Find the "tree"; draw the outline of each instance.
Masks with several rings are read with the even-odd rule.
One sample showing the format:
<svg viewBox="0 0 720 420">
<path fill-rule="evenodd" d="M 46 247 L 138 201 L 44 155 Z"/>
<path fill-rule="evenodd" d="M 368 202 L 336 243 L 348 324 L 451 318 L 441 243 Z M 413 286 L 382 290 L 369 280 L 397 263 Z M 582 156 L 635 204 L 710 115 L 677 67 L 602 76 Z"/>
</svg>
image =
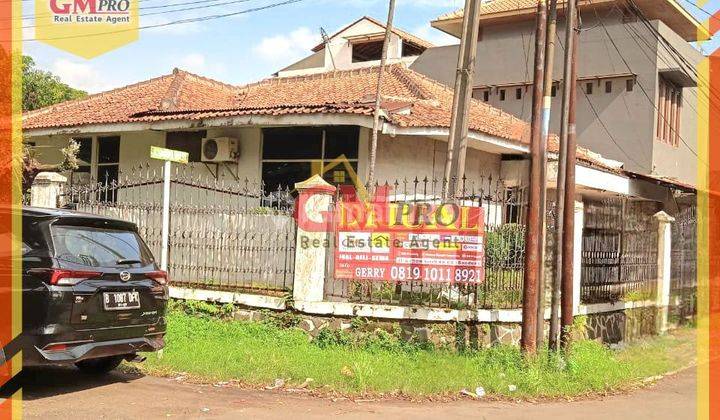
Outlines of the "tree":
<svg viewBox="0 0 720 420">
<path fill-rule="evenodd" d="M 29 56 L 22 56 L 22 71 L 23 77 L 22 81 L 23 99 L 22 105 L 23 111 L 29 111 L 66 101 L 85 97 L 88 93 L 71 87 L 64 83 L 55 75 L 48 71 L 38 69 L 33 59 Z"/>
<path fill-rule="evenodd" d="M 22 162 L 22 191 L 25 192 L 29 191 L 36 176 L 42 171 L 60 172 L 77 170 L 79 166 L 77 156 L 79 152 L 80 146 L 75 140 L 71 138 L 66 147 L 59 149 L 63 157 L 63 162 L 56 165 L 42 165 L 36 157 L 36 153 L 35 149 L 27 145 L 23 145 Z"/>
</svg>

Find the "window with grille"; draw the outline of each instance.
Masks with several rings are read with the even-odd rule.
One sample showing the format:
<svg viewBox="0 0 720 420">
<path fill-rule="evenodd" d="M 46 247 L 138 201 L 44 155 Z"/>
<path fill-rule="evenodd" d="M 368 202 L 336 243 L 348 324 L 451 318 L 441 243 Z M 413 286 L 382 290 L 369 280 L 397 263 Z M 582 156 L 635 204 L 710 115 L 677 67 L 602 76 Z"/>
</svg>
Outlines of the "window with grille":
<svg viewBox="0 0 720 420">
<path fill-rule="evenodd" d="M 276 127 L 263 129 L 262 164 L 262 177 L 267 194 L 285 187 L 293 188 L 294 184 L 305 180 L 314 174 L 320 174 L 327 181 L 336 185 L 351 184 L 355 181 L 350 170 L 357 172 L 359 148 L 359 126 L 329 126 L 327 127 Z"/>
<path fill-rule="evenodd" d="M 660 141 L 676 147 L 679 145 L 682 104 L 682 89 L 676 85 L 661 76 L 659 79 L 659 88 L 657 112 L 657 129 L 656 138 Z"/>
</svg>

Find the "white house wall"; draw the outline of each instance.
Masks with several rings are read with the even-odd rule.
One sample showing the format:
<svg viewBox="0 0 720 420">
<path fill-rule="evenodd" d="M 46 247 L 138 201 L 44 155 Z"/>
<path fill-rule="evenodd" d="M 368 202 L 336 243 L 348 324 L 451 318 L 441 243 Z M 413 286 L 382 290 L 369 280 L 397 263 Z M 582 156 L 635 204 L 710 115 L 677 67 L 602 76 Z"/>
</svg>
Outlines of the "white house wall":
<svg viewBox="0 0 720 420">
<path fill-rule="evenodd" d="M 376 169 L 378 182 L 387 182 L 392 183 L 396 179 L 400 181 L 406 178 L 411 181 L 416 177 L 421 180 L 426 176 L 430 179 L 442 179 L 446 157 L 447 143 L 426 137 L 410 136 L 398 136 L 394 137 L 382 135 L 380 139 L 378 149 L 378 157 Z M 496 154 L 492 154 L 474 149 L 468 149 L 466 161 L 466 177 L 478 183 L 482 176 L 486 178 L 491 175 L 495 180 L 499 178 L 501 157 Z"/>
<path fill-rule="evenodd" d="M 446 154 L 446 142 L 427 137 L 398 135 L 394 137 L 382 134 L 379 138 L 376 172 L 376 179 L 379 183 L 419 179 L 442 179 Z M 237 163 L 220 165 L 217 180 L 221 185 L 243 185 L 246 178 L 251 186 L 258 184 L 261 179 L 262 129 L 258 127 L 221 127 L 207 129 L 208 137 L 233 137 L 239 140 L 240 157 Z M 135 132 L 105 133 L 101 136 L 120 135 L 120 169 L 123 174 L 130 176 L 133 168 L 149 167 L 159 178 L 162 166 L 161 162 L 149 158 L 150 146 L 165 146 L 165 133 L 160 131 L 139 131 Z M 468 148 L 467 163 L 467 178 L 479 187 L 481 181 L 487 182 L 488 175 L 497 180 L 500 176 L 501 156 Z M 46 164 L 58 164 L 62 157 L 58 149 L 67 146 L 69 135 L 33 137 L 29 140 L 36 144 L 40 161 Z M 367 180 L 371 130 L 361 127 L 359 138 L 358 176 L 362 182 Z M 189 193 L 190 187 L 177 186 L 173 199 L 178 204 L 187 203 L 200 204 L 213 199 L 206 194 Z M 177 170 L 192 169 L 193 177 L 213 182 L 216 166 L 195 162 L 185 167 L 174 165 Z M 159 195 L 159 190 L 153 185 L 126 190 L 119 195 L 120 199 L 133 197 L 132 201 L 142 201 Z M 145 169 L 133 176 L 144 175 Z"/>
</svg>

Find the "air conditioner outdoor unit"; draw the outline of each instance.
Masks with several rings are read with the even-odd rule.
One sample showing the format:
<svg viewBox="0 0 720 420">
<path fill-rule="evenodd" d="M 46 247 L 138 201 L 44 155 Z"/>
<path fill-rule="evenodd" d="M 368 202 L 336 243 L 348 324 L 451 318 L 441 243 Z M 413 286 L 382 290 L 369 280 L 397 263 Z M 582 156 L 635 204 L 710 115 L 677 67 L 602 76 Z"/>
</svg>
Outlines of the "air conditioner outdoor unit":
<svg viewBox="0 0 720 420">
<path fill-rule="evenodd" d="M 238 147 L 238 143 L 237 139 L 228 137 L 218 137 L 214 138 L 202 138 L 202 162 L 228 162 L 235 161 L 239 158 Z"/>
</svg>

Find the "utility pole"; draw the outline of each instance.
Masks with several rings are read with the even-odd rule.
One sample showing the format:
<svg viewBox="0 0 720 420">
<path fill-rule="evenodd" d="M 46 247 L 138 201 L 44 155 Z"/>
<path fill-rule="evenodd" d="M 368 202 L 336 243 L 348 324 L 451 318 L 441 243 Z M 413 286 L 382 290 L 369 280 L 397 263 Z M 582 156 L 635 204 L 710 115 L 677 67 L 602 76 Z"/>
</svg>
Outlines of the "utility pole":
<svg viewBox="0 0 720 420">
<path fill-rule="evenodd" d="M 544 86 L 542 129 L 540 151 L 542 164 L 540 180 L 541 184 L 539 208 L 540 215 L 541 233 L 539 248 L 540 261 L 538 282 L 537 333 L 537 346 L 541 348 L 544 337 L 545 295 L 545 260 L 546 226 L 547 180 L 547 141 L 549 136 L 551 112 L 554 64 L 556 34 L 557 30 L 557 0 L 550 0 L 548 12 L 548 17 L 546 41 Z"/>
<path fill-rule="evenodd" d="M 542 108 L 544 75 L 547 7 L 546 0 L 538 0 L 537 11 L 537 23 L 535 37 L 535 49 L 533 89 L 533 103 L 531 129 L 531 140 L 530 149 L 531 153 L 528 202 L 528 208 L 526 220 L 525 251 L 523 292 L 522 325 L 521 346 L 524 353 L 530 355 L 535 354 L 537 350 L 537 315 L 539 266 L 540 262 L 539 248 L 541 233 L 540 213 L 541 175 L 543 163 L 541 153 L 542 129 Z"/>
<path fill-rule="evenodd" d="M 464 10 L 462 34 L 458 57 L 458 62 L 454 89 L 452 115 L 444 173 L 443 198 L 456 197 L 465 171 L 468 130 L 468 124 L 467 115 L 469 110 L 472 93 L 477 45 L 478 40 L 480 11 L 482 2 L 478 0 L 466 0 Z"/>
<path fill-rule="evenodd" d="M 573 316 L 574 304 L 573 300 L 574 258 L 574 228 L 575 192 L 576 186 L 575 177 L 577 142 L 576 121 L 577 75 L 577 61 L 579 21 L 577 6 L 577 0 L 572 0 L 568 3 L 573 9 L 573 14 L 568 13 L 574 23 L 572 33 L 572 56 L 570 70 L 570 97 L 568 106 L 567 155 L 565 174 L 565 184 L 563 218 L 562 255 L 561 331 L 561 344 L 564 349 L 568 349 L 570 342 L 570 329 L 573 323 Z"/>
<path fill-rule="evenodd" d="M 569 0 L 566 5 L 565 16 L 565 44 L 563 82 L 563 91 L 560 138 L 559 143 L 559 154 L 557 176 L 555 225 L 556 224 L 554 273 L 552 289 L 551 314 L 549 340 L 549 348 L 554 351 L 558 350 L 558 345 L 560 326 L 559 314 L 563 273 L 563 254 L 562 250 L 564 226 L 564 216 L 566 180 L 567 150 L 569 123 L 569 112 L 570 102 L 575 100 L 571 95 L 574 82 L 571 83 L 572 63 L 575 58 L 573 54 L 575 39 L 575 0 Z"/>
<path fill-rule="evenodd" d="M 380 128 L 381 94 L 383 77 L 387 58 L 387 52 L 392 31 L 395 5 L 395 0 L 389 0 L 389 7 L 384 40 L 381 57 L 381 61 L 378 73 L 378 78 L 373 119 L 373 126 L 369 161 L 368 186 L 371 194 L 374 194 L 375 170 L 377 151 L 378 133 Z"/>
</svg>

